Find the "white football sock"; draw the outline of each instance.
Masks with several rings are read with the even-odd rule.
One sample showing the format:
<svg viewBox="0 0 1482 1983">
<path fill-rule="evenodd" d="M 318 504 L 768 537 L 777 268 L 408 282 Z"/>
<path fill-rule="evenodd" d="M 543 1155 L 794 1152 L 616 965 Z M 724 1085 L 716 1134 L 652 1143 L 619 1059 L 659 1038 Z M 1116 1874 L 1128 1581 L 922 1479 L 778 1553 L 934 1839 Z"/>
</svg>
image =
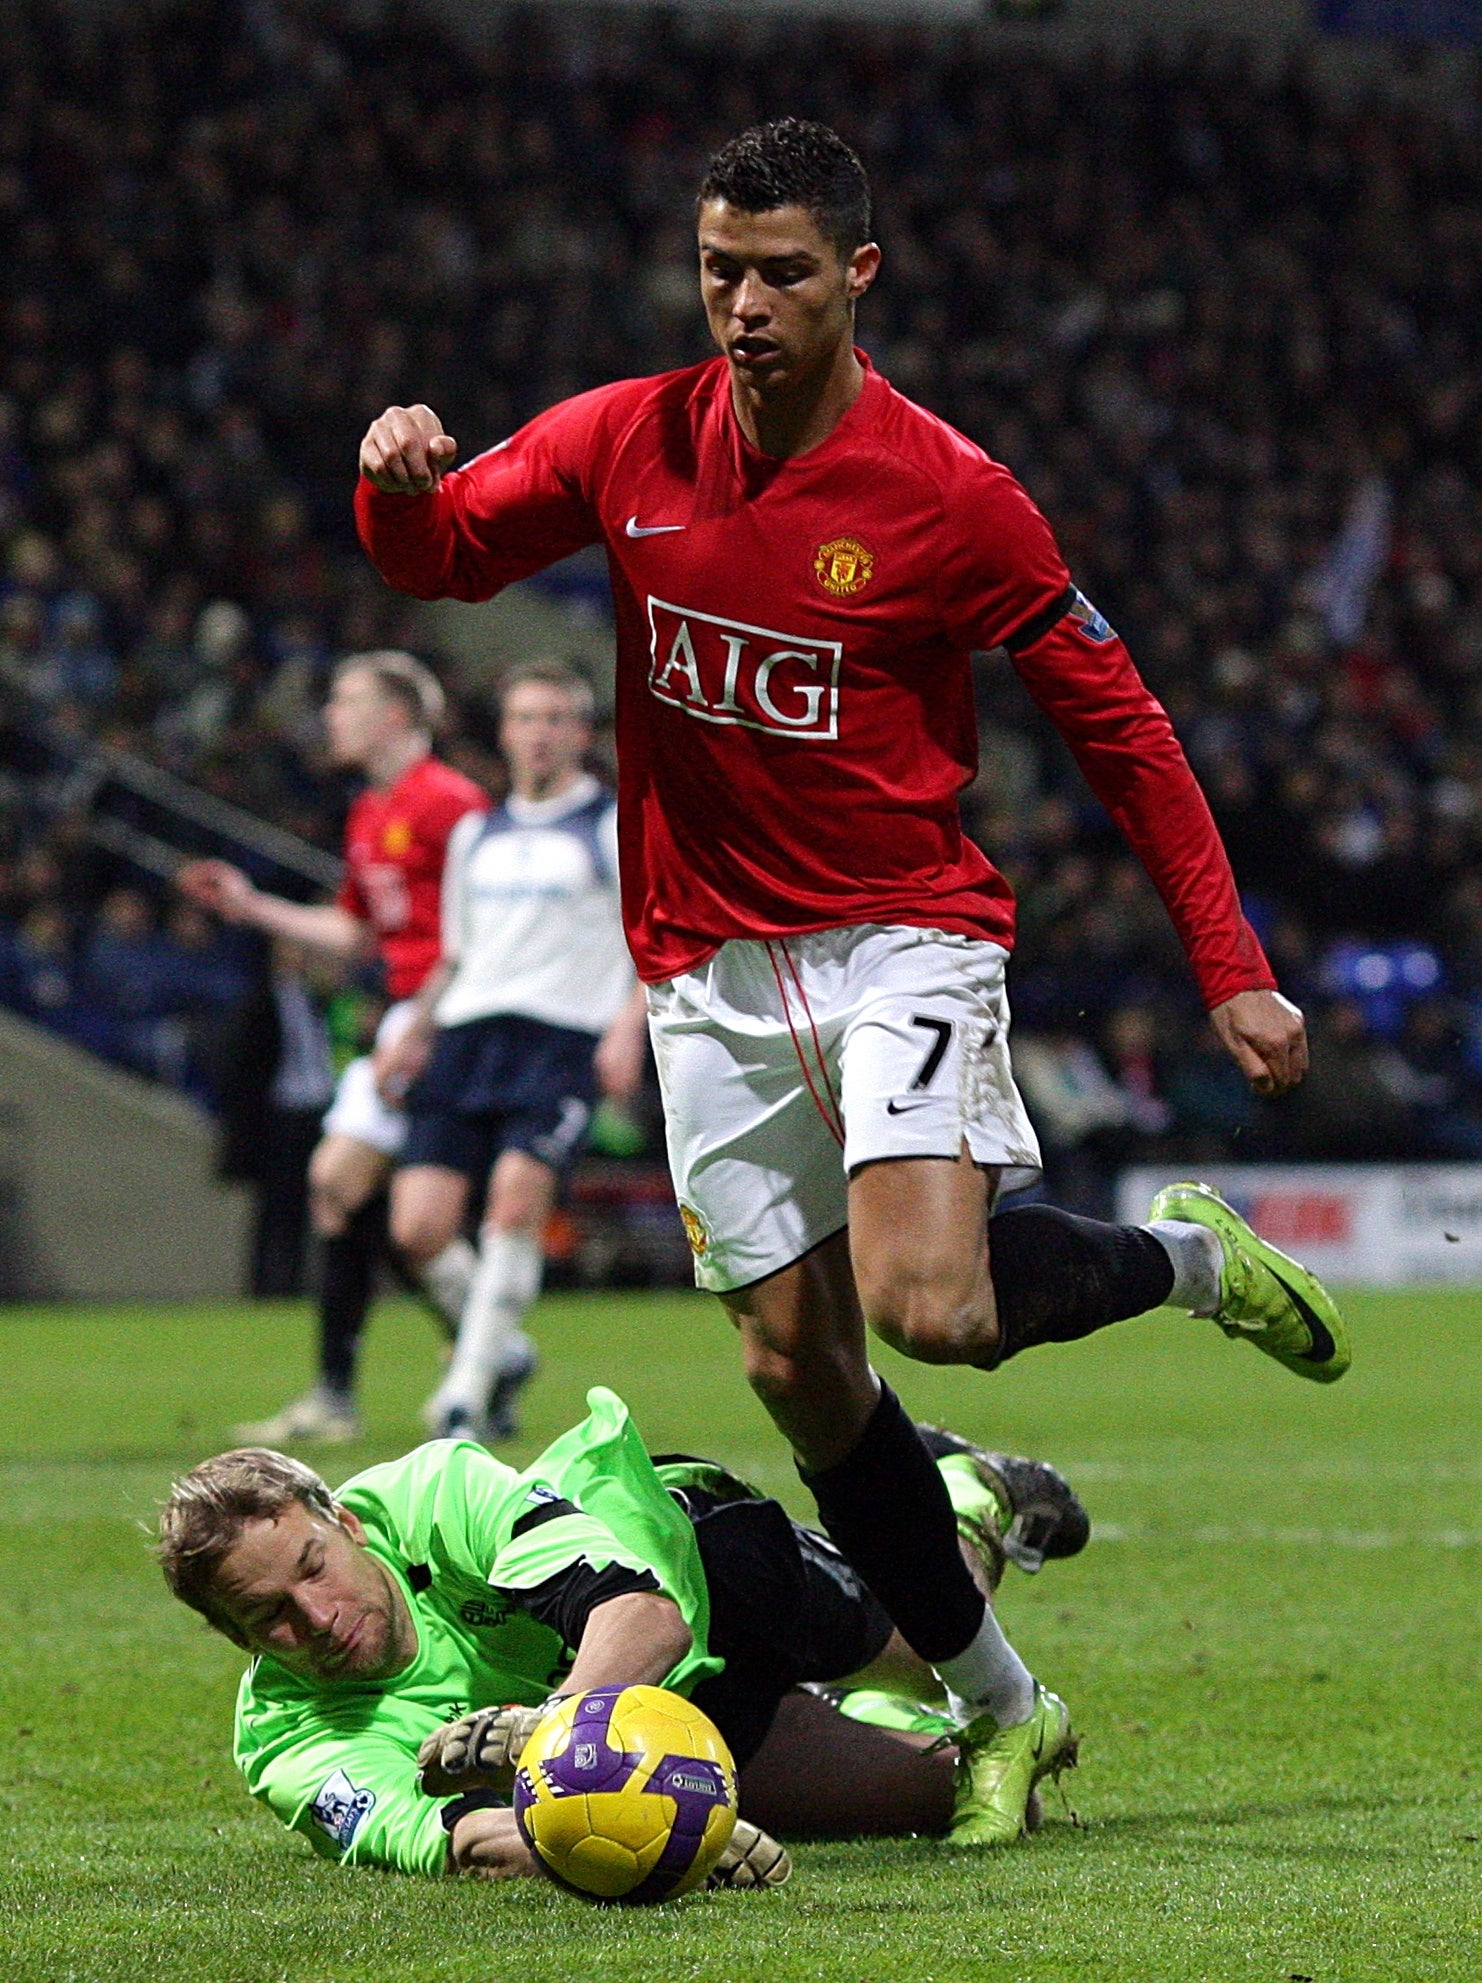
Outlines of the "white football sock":
<svg viewBox="0 0 1482 1983">
<path fill-rule="evenodd" d="M 936 1664 L 936 1670 L 948 1692 L 950 1707 L 959 1721 L 965 1723 L 986 1709 L 1001 1728 L 1027 1722 L 1035 1707 L 1035 1685 L 1033 1677 L 1004 1635 L 990 1605 L 985 1607 L 984 1618 L 975 1638 L 959 1656 Z"/>
<path fill-rule="evenodd" d="M 544 1255 L 538 1238 L 485 1227 L 451 1363 L 437 1396 L 445 1409 L 455 1404 L 475 1413 L 483 1411 L 492 1383 L 508 1361 L 510 1351 L 521 1343 L 520 1321 L 540 1290 Z"/>
<path fill-rule="evenodd" d="M 469 1240 L 461 1236 L 451 1241 L 444 1249 L 417 1270 L 419 1281 L 448 1327 L 450 1335 L 457 1333 L 470 1291 L 479 1256 Z"/>
<path fill-rule="evenodd" d="M 1223 1250 L 1217 1234 L 1205 1226 L 1189 1221 L 1159 1220 L 1146 1227 L 1162 1244 L 1173 1266 L 1175 1283 L 1167 1298 L 1167 1305 L 1182 1308 L 1196 1316 L 1211 1317 L 1219 1306 Z"/>
</svg>

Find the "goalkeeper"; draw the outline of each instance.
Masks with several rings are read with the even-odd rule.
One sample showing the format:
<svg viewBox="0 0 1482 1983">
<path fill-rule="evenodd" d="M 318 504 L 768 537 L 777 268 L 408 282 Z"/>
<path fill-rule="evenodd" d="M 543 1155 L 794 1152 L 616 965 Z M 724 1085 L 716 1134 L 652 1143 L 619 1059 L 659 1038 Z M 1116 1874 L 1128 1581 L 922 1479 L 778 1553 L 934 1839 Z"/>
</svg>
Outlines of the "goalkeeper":
<svg viewBox="0 0 1482 1983">
<path fill-rule="evenodd" d="M 469 1441 L 438 1441 L 356 1476 L 335 1495 L 302 1463 L 263 1449 L 241 1449 L 202 1463 L 176 1482 L 161 1514 L 156 1553 L 172 1592 L 253 1657 L 237 1694 L 235 1756 L 253 1794 L 327 1858 L 417 1872 L 470 1871 L 498 1878 L 535 1870 L 508 1808 L 514 1761 L 550 1697 L 608 1684 L 663 1684 L 693 1699 L 721 1728 L 739 1764 L 742 1820 L 711 1884 L 780 1884 L 789 1862 L 757 1823 L 787 1832 L 963 1832 L 973 1844 L 1018 1836 L 1038 1774 L 1020 1743 L 995 1754 L 993 1732 L 960 1731 L 941 1749 L 902 1729 L 947 1729 L 925 1706 L 941 1689 L 833 1545 L 716 1465 L 686 1458 L 650 1460 L 620 1399 L 596 1388 L 587 1419 L 519 1473 Z M 981 1452 L 951 1434 L 927 1432 L 958 1513 L 965 1555 L 989 1595 L 1008 1554 L 1028 1569 L 1081 1548 L 1089 1531 L 1083 1508 L 1050 1466 Z M 802 1688 L 810 1682 L 876 1690 L 844 1700 L 845 1714 Z"/>
</svg>

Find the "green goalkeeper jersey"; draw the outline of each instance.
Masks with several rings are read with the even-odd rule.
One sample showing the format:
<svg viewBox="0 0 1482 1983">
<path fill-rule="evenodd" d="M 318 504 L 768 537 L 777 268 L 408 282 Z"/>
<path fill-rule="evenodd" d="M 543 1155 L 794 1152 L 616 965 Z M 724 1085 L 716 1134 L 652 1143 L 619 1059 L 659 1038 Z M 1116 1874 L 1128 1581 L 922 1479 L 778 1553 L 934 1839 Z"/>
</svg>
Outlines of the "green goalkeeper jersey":
<svg viewBox="0 0 1482 1983">
<path fill-rule="evenodd" d="M 446 1800 L 428 1799 L 418 1790 L 415 1757 L 423 1738 L 447 1720 L 488 1704 L 538 1705 L 560 1683 L 574 1656 L 557 1631 L 522 1609 L 522 1597 L 577 1566 L 648 1571 L 679 1608 L 692 1634 L 692 1647 L 663 1683 L 686 1695 L 724 1663 L 708 1652 L 709 1604 L 693 1527 L 660 1481 L 621 1400 L 602 1387 L 588 1393 L 589 1417 L 519 1473 L 471 1442 L 438 1441 L 352 1478 L 335 1497 L 364 1523 L 368 1547 L 397 1581 L 416 1625 L 420 1649 L 411 1665 L 388 1682 L 323 1681 L 292 1675 L 269 1656 L 257 1657 L 243 1677 L 237 1700 L 235 1756 L 252 1792 L 320 1853 L 343 1862 L 435 1873 L 447 1864 Z"/>
</svg>

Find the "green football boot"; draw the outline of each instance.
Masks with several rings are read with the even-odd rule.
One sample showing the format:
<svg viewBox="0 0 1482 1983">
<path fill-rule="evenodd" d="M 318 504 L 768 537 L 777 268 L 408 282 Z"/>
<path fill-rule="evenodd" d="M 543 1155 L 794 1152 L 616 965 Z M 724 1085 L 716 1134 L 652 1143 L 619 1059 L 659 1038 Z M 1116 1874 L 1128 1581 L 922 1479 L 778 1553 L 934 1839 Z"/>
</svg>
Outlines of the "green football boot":
<svg viewBox="0 0 1482 1983">
<path fill-rule="evenodd" d="M 1069 1709 L 1061 1699 L 1036 1682 L 1034 1710 L 1027 1722 L 1002 1729 L 987 1715 L 980 1715 L 955 1734 L 958 1751 L 953 1819 L 945 1842 L 952 1847 L 989 1847 L 1012 1844 L 1032 1824 L 1031 1805 L 1036 1786 L 1044 1776 L 1056 1777 L 1076 1763 L 1079 1743 L 1071 1728 Z"/>
<path fill-rule="evenodd" d="M 958 1725 L 952 1715 L 943 1707 L 935 1707 L 903 1695 L 880 1689 L 852 1689 L 835 1698 L 838 1712 L 851 1720 L 889 1730 L 929 1735 L 943 1745 L 956 1742 Z"/>
<path fill-rule="evenodd" d="M 956 1433 L 927 1424 L 917 1424 L 918 1433 L 936 1461 L 951 1498 L 960 1534 L 978 1554 L 993 1590 L 997 1588 L 1005 1557 L 1027 1573 L 1036 1574 L 1047 1560 L 1071 1557 L 1084 1548 L 1091 1532 L 1086 1510 L 1064 1477 L 1047 1462 L 982 1449 Z"/>
<path fill-rule="evenodd" d="M 1299 1376 L 1321 1383 L 1333 1383 L 1349 1369 L 1351 1354 L 1346 1326 L 1335 1302 L 1314 1274 L 1258 1236 L 1212 1187 L 1196 1182 L 1180 1182 L 1159 1191 L 1150 1207 L 1149 1222 L 1180 1221 L 1201 1224 L 1216 1234 L 1222 1251 L 1219 1304 L 1212 1318 L 1230 1339 L 1244 1338 Z"/>
</svg>

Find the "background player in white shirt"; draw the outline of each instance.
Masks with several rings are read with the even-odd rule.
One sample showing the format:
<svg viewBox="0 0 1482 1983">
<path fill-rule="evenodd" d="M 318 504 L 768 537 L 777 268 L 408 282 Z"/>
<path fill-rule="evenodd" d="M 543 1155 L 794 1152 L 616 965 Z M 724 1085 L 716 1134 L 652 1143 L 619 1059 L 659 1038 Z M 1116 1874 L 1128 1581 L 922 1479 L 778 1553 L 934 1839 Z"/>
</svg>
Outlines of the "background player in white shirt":
<svg viewBox="0 0 1482 1983">
<path fill-rule="evenodd" d="M 592 695 L 586 680 L 564 666 L 532 664 L 514 673 L 503 695 L 500 736 L 512 783 L 508 799 L 488 814 L 461 820 L 450 840 L 443 884 L 443 959 L 417 995 L 410 1027 L 378 1056 L 378 1080 L 387 1098 L 406 1096 L 411 1126 L 392 1188 L 392 1238 L 414 1265 L 439 1258 L 462 1230 L 471 1192 L 489 1175 L 477 1266 L 467 1298 L 452 1362 L 426 1414 L 438 1433 L 500 1438 L 513 1432 L 512 1399 L 534 1369 L 534 1352 L 519 1323 L 539 1290 L 543 1267 L 542 1236 L 563 1175 L 579 1148 L 598 1089 L 616 1101 L 631 1097 L 641 1079 L 646 1043 L 646 1008 L 624 940 L 618 896 L 615 806 L 611 796 L 582 766 L 591 742 Z"/>
</svg>

